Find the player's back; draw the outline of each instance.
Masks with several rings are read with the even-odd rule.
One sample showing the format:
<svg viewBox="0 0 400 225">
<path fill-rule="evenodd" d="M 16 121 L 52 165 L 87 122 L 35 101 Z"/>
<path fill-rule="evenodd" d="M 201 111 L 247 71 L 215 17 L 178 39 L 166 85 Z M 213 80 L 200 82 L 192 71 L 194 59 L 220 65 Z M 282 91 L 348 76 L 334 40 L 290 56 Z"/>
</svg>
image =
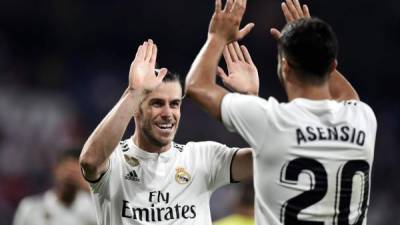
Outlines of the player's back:
<svg viewBox="0 0 400 225">
<path fill-rule="evenodd" d="M 297 99 L 287 104 L 278 104 L 274 99 L 270 99 L 266 105 L 265 117 L 268 121 L 265 125 L 264 140 L 256 150 L 255 170 L 256 206 L 258 224 L 314 224 L 366 224 L 366 210 L 368 205 L 370 172 L 373 160 L 373 153 L 376 131 L 376 120 L 372 111 L 367 105 L 359 101 L 347 101 L 339 102 L 331 100 L 315 101 L 304 99 Z"/>
<path fill-rule="evenodd" d="M 227 128 L 238 132 L 251 146 L 254 150 L 254 163 L 255 211 L 257 224 L 267 225 L 295 225 L 362 224 L 366 224 L 366 212 L 368 205 L 370 178 L 376 132 L 376 119 L 372 110 L 366 104 L 359 101 L 344 101 L 324 100 L 316 101 L 299 98 L 287 103 L 280 104 L 272 97 L 267 100 L 253 96 L 249 96 L 237 94 L 229 94 L 224 97 L 221 110 L 222 120 Z"/>
</svg>

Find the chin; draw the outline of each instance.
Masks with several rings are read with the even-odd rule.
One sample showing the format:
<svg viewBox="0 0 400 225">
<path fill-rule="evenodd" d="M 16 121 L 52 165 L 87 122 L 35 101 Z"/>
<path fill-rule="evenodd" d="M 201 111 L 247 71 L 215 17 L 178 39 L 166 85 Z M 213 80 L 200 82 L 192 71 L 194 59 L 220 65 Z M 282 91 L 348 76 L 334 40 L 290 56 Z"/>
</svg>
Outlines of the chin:
<svg viewBox="0 0 400 225">
<path fill-rule="evenodd" d="M 170 137 L 167 137 L 157 138 L 157 141 L 160 147 L 163 147 L 168 145 L 172 143 L 174 136 Z"/>
</svg>

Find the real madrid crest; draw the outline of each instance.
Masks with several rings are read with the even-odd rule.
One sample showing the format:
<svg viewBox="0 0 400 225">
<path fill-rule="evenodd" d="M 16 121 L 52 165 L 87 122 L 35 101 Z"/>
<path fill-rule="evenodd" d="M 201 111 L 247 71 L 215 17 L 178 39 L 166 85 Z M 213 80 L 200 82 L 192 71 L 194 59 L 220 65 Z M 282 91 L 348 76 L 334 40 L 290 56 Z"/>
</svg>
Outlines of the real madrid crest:
<svg viewBox="0 0 400 225">
<path fill-rule="evenodd" d="M 125 154 L 124 155 L 125 160 L 130 166 L 135 167 L 139 165 L 139 160 L 131 156 L 129 156 Z"/>
<path fill-rule="evenodd" d="M 182 167 L 177 167 L 176 170 L 175 179 L 177 183 L 182 184 L 187 184 L 191 179 L 191 175 Z"/>
</svg>

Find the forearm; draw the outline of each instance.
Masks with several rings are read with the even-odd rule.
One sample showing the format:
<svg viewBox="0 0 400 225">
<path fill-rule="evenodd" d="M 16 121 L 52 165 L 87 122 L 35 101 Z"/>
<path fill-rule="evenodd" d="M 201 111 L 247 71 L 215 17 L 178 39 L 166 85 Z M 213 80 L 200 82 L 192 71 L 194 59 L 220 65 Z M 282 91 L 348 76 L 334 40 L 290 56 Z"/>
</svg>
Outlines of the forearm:
<svg viewBox="0 0 400 225">
<path fill-rule="evenodd" d="M 336 100 L 351 100 L 351 99 L 355 100 L 359 100 L 359 97 L 356 91 L 350 83 L 339 71 L 335 70 L 331 73 L 329 80 L 329 87 L 332 98 Z"/>
<path fill-rule="evenodd" d="M 128 125 L 134 114 L 135 110 L 140 101 L 141 95 L 137 93 L 139 91 L 126 91 L 118 102 L 96 128 L 85 143 L 80 157 L 80 161 L 85 177 L 91 180 L 96 180 L 106 169 L 108 159 L 121 139 Z"/>
<path fill-rule="evenodd" d="M 217 67 L 223 51 L 225 43 L 215 38 L 210 37 L 207 41 L 194 61 L 188 74 L 186 78 L 186 91 L 188 96 L 189 96 L 204 108 L 214 117 L 220 119 L 220 103 L 224 94 L 228 91 L 216 84 L 215 79 Z"/>
</svg>

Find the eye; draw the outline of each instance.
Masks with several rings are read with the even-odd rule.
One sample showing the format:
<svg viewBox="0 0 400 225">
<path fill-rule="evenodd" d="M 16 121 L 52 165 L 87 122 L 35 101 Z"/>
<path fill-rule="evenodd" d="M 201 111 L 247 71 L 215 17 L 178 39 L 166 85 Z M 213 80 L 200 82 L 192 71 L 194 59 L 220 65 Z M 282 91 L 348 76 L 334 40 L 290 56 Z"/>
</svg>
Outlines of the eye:
<svg viewBox="0 0 400 225">
<path fill-rule="evenodd" d="M 180 101 L 173 101 L 172 103 L 171 101 L 171 106 L 169 107 L 174 108 L 179 108 L 180 104 L 181 104 Z"/>
<path fill-rule="evenodd" d="M 153 101 L 152 103 L 151 101 L 151 106 L 154 107 L 158 108 L 163 106 L 163 102 L 161 101 Z"/>
</svg>

